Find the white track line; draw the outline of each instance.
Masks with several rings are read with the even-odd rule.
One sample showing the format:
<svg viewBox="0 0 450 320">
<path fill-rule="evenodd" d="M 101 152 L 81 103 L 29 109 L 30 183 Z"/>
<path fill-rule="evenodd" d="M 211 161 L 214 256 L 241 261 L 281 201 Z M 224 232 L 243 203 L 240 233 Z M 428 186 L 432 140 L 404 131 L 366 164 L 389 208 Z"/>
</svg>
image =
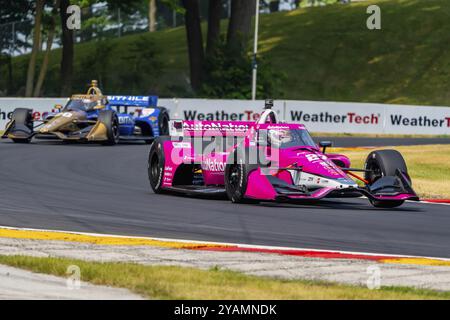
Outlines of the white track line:
<svg viewBox="0 0 450 320">
<path fill-rule="evenodd" d="M 412 258 L 435 259 L 445 261 L 450 261 L 450 258 L 433 257 L 425 256 L 406 255 L 394 254 L 374 253 L 351 251 L 330 250 L 324 249 L 316 249 L 308 248 L 290 247 L 246 244 L 222 242 L 205 241 L 180 239 L 134 236 L 115 235 L 111 234 L 105 234 L 82 232 L 58 230 L 44 229 L 24 228 L 4 226 L 0 226 L 0 229 L 4 229 L 24 231 L 34 231 L 64 233 L 100 237 L 110 237 L 123 238 L 136 239 L 153 240 L 166 242 L 191 243 L 209 245 L 236 246 L 242 248 L 273 250 L 293 250 L 317 252 L 327 252 L 343 254 L 374 256 L 383 256 L 397 258 Z"/>
</svg>

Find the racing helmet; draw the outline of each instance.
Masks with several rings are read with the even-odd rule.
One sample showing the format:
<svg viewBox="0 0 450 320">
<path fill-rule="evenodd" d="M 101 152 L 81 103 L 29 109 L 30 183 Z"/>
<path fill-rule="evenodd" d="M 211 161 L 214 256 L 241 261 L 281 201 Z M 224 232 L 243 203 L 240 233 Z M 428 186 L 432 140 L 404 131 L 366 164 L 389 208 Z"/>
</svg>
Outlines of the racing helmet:
<svg viewBox="0 0 450 320">
<path fill-rule="evenodd" d="M 276 146 L 280 146 L 287 143 L 291 142 L 293 138 L 291 133 L 289 129 L 270 129 L 268 132 L 268 139 L 271 145 Z"/>
</svg>

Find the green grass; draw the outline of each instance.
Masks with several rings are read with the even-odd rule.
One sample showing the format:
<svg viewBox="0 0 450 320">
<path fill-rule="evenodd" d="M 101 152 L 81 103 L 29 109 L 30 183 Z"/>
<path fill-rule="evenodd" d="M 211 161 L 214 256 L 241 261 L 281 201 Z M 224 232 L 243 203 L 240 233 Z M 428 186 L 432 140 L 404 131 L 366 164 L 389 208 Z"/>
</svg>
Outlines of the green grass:
<svg viewBox="0 0 450 320">
<path fill-rule="evenodd" d="M 450 7 L 447 0 L 374 0 L 346 5 L 335 4 L 324 7 L 304 8 L 291 12 L 284 12 L 261 16 L 260 37 L 260 54 L 278 70 L 286 74 L 286 79 L 280 84 L 283 94 L 275 98 L 419 104 L 430 105 L 450 105 L 450 43 L 447 38 L 450 33 Z M 152 41 L 158 49 L 158 57 L 163 63 L 163 71 L 157 75 L 147 75 L 147 77 L 159 77 L 156 86 L 142 88 L 142 92 L 150 89 L 162 96 L 190 96 L 187 80 L 189 73 L 185 31 L 183 27 L 179 28 L 144 34 L 145 39 Z M 114 49 L 110 52 L 112 62 L 106 67 L 111 78 L 124 76 L 129 68 L 129 62 L 123 59 L 128 53 L 130 46 L 139 38 L 138 34 L 111 40 Z M 84 84 L 98 76 L 88 69 L 81 69 L 81 62 L 94 52 L 94 43 L 75 45 L 75 73 L 78 79 L 73 87 L 75 91 L 84 90 Z M 48 79 L 46 83 L 46 95 L 56 95 L 59 91 L 59 75 L 60 49 L 52 52 Z M 373 2 L 380 6 L 382 15 L 382 30 L 371 31 L 366 28 L 366 7 Z M 14 83 L 17 90 L 24 85 L 28 55 L 14 59 Z M 6 86 L 6 76 L 0 79 L 0 89 Z M 129 93 L 131 88 L 122 87 L 118 93 Z M 108 91 L 108 81 L 104 80 L 104 88 Z M 223 21 L 222 25 L 225 32 L 227 21 Z M 7 75 L 4 66 L 0 73 Z"/>
<path fill-rule="evenodd" d="M 419 290 L 401 287 L 383 287 L 378 290 L 371 290 L 361 287 L 313 281 L 281 280 L 245 275 L 241 273 L 220 270 L 220 268 L 213 268 L 209 270 L 201 270 L 192 268 L 160 266 L 149 266 L 127 263 L 101 263 L 59 258 L 42 258 L 22 256 L 0 256 L 0 263 L 29 270 L 34 272 L 50 274 L 58 276 L 66 276 L 66 271 L 69 265 L 77 265 L 81 271 L 81 280 L 90 282 L 95 284 L 126 288 L 147 298 L 156 299 L 279 299 L 287 300 L 292 299 L 450 299 L 450 293 L 427 290 Z"/>
<path fill-rule="evenodd" d="M 401 146 L 392 148 L 401 152 L 405 159 L 408 168 L 408 172 L 411 177 L 413 183 L 413 187 L 420 197 L 425 198 L 443 198 L 450 199 L 450 145 L 423 145 L 421 146 Z M 349 157 L 352 163 L 351 167 L 363 167 L 363 162 L 371 150 L 343 150 L 338 148 L 334 151 L 341 152 Z M 386 147 L 382 147 L 377 149 L 386 149 Z M 329 152 L 334 152 L 332 148 Z"/>
</svg>

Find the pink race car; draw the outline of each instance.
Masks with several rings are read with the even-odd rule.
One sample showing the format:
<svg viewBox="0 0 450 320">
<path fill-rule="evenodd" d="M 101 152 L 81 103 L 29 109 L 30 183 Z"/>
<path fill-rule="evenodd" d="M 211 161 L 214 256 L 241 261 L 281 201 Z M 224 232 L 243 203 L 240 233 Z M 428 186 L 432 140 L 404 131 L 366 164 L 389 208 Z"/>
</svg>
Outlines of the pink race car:
<svg viewBox="0 0 450 320">
<path fill-rule="evenodd" d="M 151 187 L 155 193 L 170 192 L 203 195 L 227 195 L 232 202 L 243 203 L 266 201 L 308 201 L 326 198 L 341 198 L 366 196 L 374 207 L 390 208 L 399 206 L 406 200 L 420 200 L 412 188 L 405 161 L 397 150 L 380 150 L 371 152 L 366 160 L 364 169 L 355 169 L 350 167 L 350 160 L 346 155 L 326 153 L 326 148 L 332 144 L 326 141 L 319 144 L 322 150 L 314 142 L 305 127 L 299 124 L 278 123 L 276 112 L 272 110 L 272 102 L 268 100 L 264 111 L 257 122 L 235 121 L 170 121 L 170 136 L 157 137 L 151 146 L 148 162 L 148 173 Z M 364 173 L 362 177 L 354 172 Z M 352 178 L 361 181 L 359 185 Z"/>
</svg>

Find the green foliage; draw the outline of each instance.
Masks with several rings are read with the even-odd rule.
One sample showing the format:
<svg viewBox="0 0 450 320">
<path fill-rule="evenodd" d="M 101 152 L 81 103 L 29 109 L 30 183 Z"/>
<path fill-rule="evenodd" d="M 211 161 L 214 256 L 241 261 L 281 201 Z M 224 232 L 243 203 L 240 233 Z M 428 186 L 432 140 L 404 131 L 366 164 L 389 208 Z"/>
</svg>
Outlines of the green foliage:
<svg viewBox="0 0 450 320">
<path fill-rule="evenodd" d="M 238 52 L 229 50 L 222 39 L 215 50 L 214 54 L 210 57 L 206 58 L 204 72 L 204 79 L 202 87 L 199 94 L 203 97 L 214 98 L 243 99 L 247 99 L 251 98 L 252 69 L 252 57 L 245 52 Z M 262 58 L 258 58 L 257 88 L 256 93 L 257 98 L 265 98 L 280 96 L 280 84 L 285 77 L 282 73 L 273 70 L 269 62 Z"/>
<path fill-rule="evenodd" d="M 153 41 L 147 38 L 141 36 L 129 45 L 119 58 L 122 62 L 117 60 L 117 49 L 111 41 L 102 41 L 96 42 L 94 47 L 90 54 L 85 56 L 78 69 L 81 72 L 76 72 L 75 87 L 82 91 L 86 84 L 92 79 L 97 79 L 104 90 L 108 93 L 145 94 L 156 93 L 157 75 L 162 72 L 163 66 L 158 57 L 156 47 Z"/>
<path fill-rule="evenodd" d="M 126 87 L 130 93 L 139 94 L 147 94 L 154 90 L 158 80 L 158 76 L 162 71 L 162 62 L 157 57 L 157 51 L 155 43 L 150 41 L 144 37 L 140 36 L 132 45 L 129 49 L 126 56 L 121 58 L 126 62 L 127 68 L 124 73 L 121 74 L 122 87 Z"/>
</svg>

